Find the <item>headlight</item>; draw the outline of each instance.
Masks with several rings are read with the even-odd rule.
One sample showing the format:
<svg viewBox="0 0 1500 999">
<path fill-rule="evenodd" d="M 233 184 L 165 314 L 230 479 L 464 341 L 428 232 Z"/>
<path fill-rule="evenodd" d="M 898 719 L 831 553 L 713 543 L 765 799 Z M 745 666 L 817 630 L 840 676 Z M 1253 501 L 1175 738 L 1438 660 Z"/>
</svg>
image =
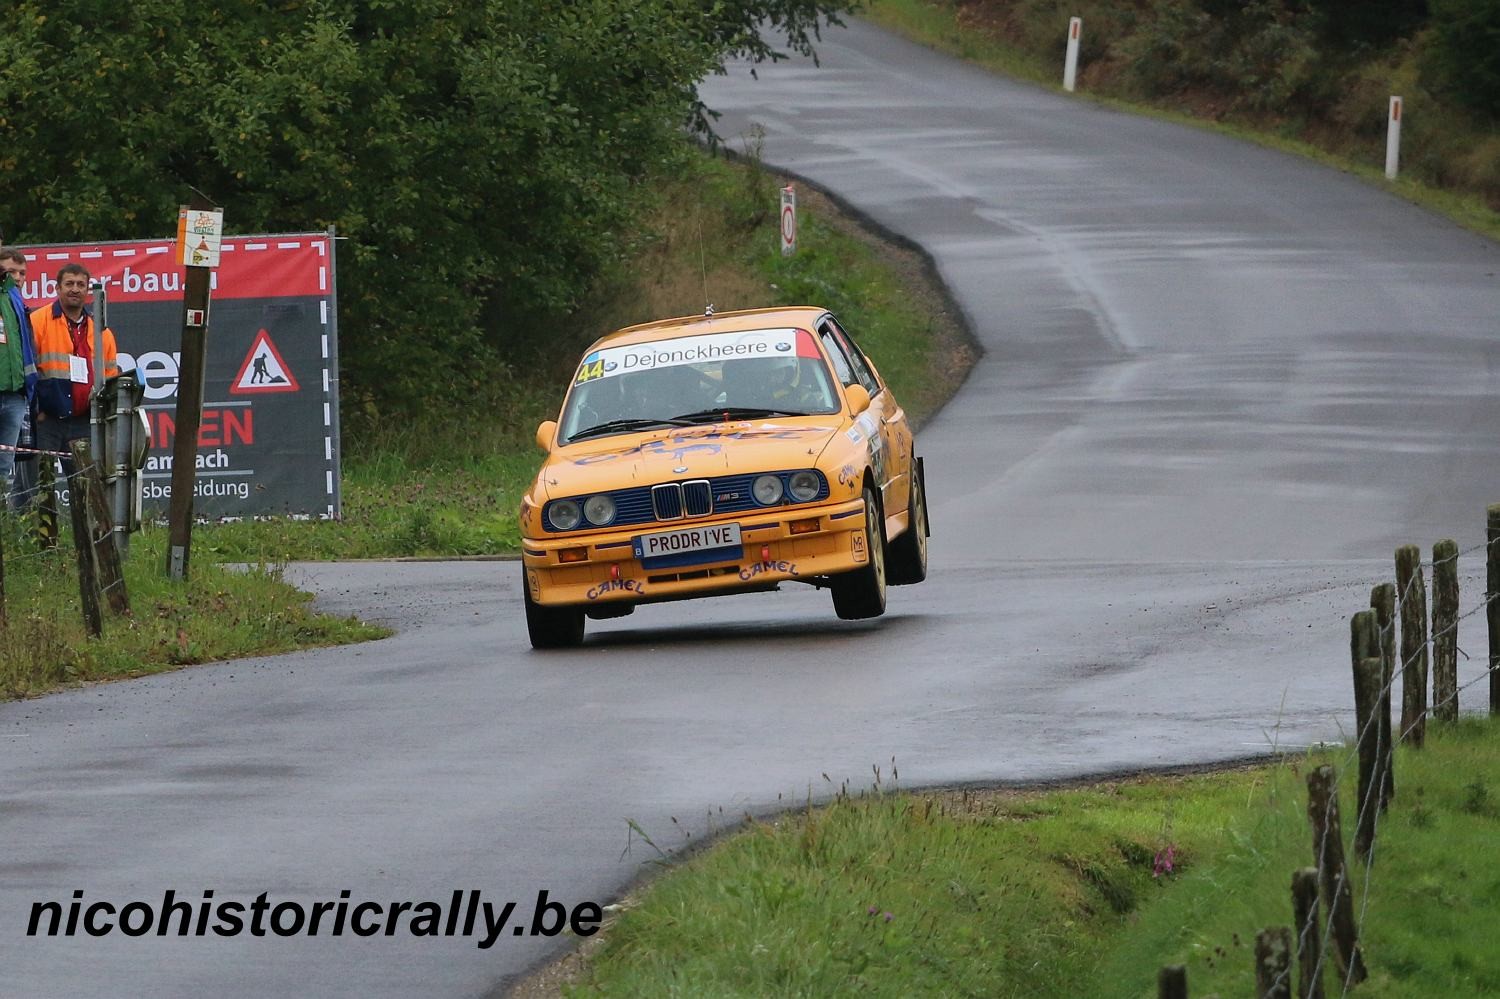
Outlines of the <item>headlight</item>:
<svg viewBox="0 0 1500 999">
<path fill-rule="evenodd" d="M 616 514 L 616 506 L 613 500 L 603 495 L 595 495 L 586 500 L 583 506 L 583 512 L 589 523 L 598 526 L 604 526 L 612 522 Z"/>
<path fill-rule="evenodd" d="M 811 471 L 797 471 L 790 476 L 788 490 L 793 500 L 800 502 L 807 502 L 815 499 L 821 488 L 821 482 L 817 474 Z"/>
<path fill-rule="evenodd" d="M 755 499 L 760 505 L 767 506 L 774 504 L 780 500 L 782 495 L 782 483 L 779 477 L 774 475 L 761 475 L 754 480 L 752 487 L 752 492 Z"/>
<path fill-rule="evenodd" d="M 581 519 L 581 511 L 578 503 L 573 500 L 561 500 L 552 504 L 548 511 L 548 518 L 555 529 L 566 531 L 577 527 Z"/>
</svg>

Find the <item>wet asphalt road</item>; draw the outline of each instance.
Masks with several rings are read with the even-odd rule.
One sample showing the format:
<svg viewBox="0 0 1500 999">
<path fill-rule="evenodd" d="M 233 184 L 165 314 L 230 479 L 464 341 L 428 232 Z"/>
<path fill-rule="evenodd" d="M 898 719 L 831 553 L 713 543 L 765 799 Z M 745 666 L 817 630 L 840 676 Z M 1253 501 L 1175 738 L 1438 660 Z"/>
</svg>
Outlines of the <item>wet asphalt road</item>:
<svg viewBox="0 0 1500 999">
<path fill-rule="evenodd" d="M 765 159 L 834 190 L 874 220 L 927 246 L 988 351 L 961 394 L 922 434 L 935 515 L 931 581 L 892 592 L 890 613 L 872 624 L 836 622 L 826 595 L 806 589 L 644 609 L 629 619 L 595 624 L 582 651 L 542 655 L 527 651 L 515 564 L 355 564 L 297 567 L 328 609 L 390 622 L 399 634 L 366 646 L 209 666 L 0 707 L 0 995 L 484 995 L 565 942 L 507 937 L 486 952 L 463 939 L 25 939 L 24 920 L 33 899 L 159 900 L 163 890 L 222 898 L 440 900 L 459 888 L 527 901 L 542 887 L 566 902 L 615 897 L 653 855 L 637 841 L 626 855 L 628 818 L 671 848 L 749 811 L 898 765 L 902 785 L 1043 778 L 1236 757 L 1338 736 L 1350 723 L 1346 620 L 1387 573 L 1393 545 L 1454 535 L 1466 548 L 1480 539 L 1485 503 L 1498 498 L 1500 255 L 1494 245 L 1346 176 L 1253 147 L 992 78 L 859 25 L 824 40 L 821 70 L 796 62 L 708 81 L 703 90 L 729 136 L 761 124 Z M 1481 616 L 1461 625 L 1461 682 L 1475 678 L 1485 641 Z M 1482 590 L 1482 564 L 1471 554 L 1463 565 L 1464 607 Z"/>
</svg>

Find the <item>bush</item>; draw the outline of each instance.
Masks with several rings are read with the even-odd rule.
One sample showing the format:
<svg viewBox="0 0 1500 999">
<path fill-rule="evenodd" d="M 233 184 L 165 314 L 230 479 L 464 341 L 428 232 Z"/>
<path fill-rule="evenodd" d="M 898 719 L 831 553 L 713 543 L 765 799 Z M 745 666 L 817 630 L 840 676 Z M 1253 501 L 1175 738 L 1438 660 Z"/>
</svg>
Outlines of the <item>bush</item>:
<svg viewBox="0 0 1500 999">
<path fill-rule="evenodd" d="M 1428 68 L 1439 84 L 1454 100 L 1492 121 L 1500 114 L 1500 0 L 1433 0 L 1432 9 L 1433 40 L 1429 53 Z"/>
</svg>

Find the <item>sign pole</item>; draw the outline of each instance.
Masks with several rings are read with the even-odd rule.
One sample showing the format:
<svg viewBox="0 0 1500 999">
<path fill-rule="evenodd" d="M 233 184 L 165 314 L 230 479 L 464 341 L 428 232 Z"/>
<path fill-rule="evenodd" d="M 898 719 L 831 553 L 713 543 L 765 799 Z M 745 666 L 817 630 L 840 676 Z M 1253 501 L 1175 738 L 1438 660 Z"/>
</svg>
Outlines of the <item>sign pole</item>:
<svg viewBox="0 0 1500 999">
<path fill-rule="evenodd" d="M 205 375 L 206 347 L 212 268 L 217 265 L 223 215 L 204 195 L 195 191 L 190 203 L 179 212 L 178 249 L 180 260 L 186 265 L 183 327 L 171 479 L 171 493 L 168 513 L 169 531 L 166 572 L 169 579 L 186 580 L 189 569 L 194 490 L 196 483 L 197 438 L 201 422 Z"/>
</svg>

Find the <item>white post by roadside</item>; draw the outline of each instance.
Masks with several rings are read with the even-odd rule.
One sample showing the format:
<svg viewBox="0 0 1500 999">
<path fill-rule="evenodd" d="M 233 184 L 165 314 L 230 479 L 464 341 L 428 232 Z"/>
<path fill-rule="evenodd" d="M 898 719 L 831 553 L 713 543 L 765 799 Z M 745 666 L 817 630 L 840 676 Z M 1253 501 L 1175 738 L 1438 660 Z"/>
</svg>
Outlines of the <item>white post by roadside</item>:
<svg viewBox="0 0 1500 999">
<path fill-rule="evenodd" d="M 1075 91 L 1076 74 L 1081 32 L 1082 19 L 1078 17 L 1070 17 L 1065 62 L 1063 86 L 1066 91 L 1071 92 Z"/>
<path fill-rule="evenodd" d="M 1402 109 L 1402 97 L 1394 95 L 1390 97 L 1385 170 L 1385 175 L 1388 180 L 1395 180 L 1398 174 Z"/>
<path fill-rule="evenodd" d="M 789 184 L 781 190 L 780 243 L 781 252 L 784 257 L 793 255 L 796 251 L 797 235 L 796 198 L 794 185 Z"/>
</svg>

